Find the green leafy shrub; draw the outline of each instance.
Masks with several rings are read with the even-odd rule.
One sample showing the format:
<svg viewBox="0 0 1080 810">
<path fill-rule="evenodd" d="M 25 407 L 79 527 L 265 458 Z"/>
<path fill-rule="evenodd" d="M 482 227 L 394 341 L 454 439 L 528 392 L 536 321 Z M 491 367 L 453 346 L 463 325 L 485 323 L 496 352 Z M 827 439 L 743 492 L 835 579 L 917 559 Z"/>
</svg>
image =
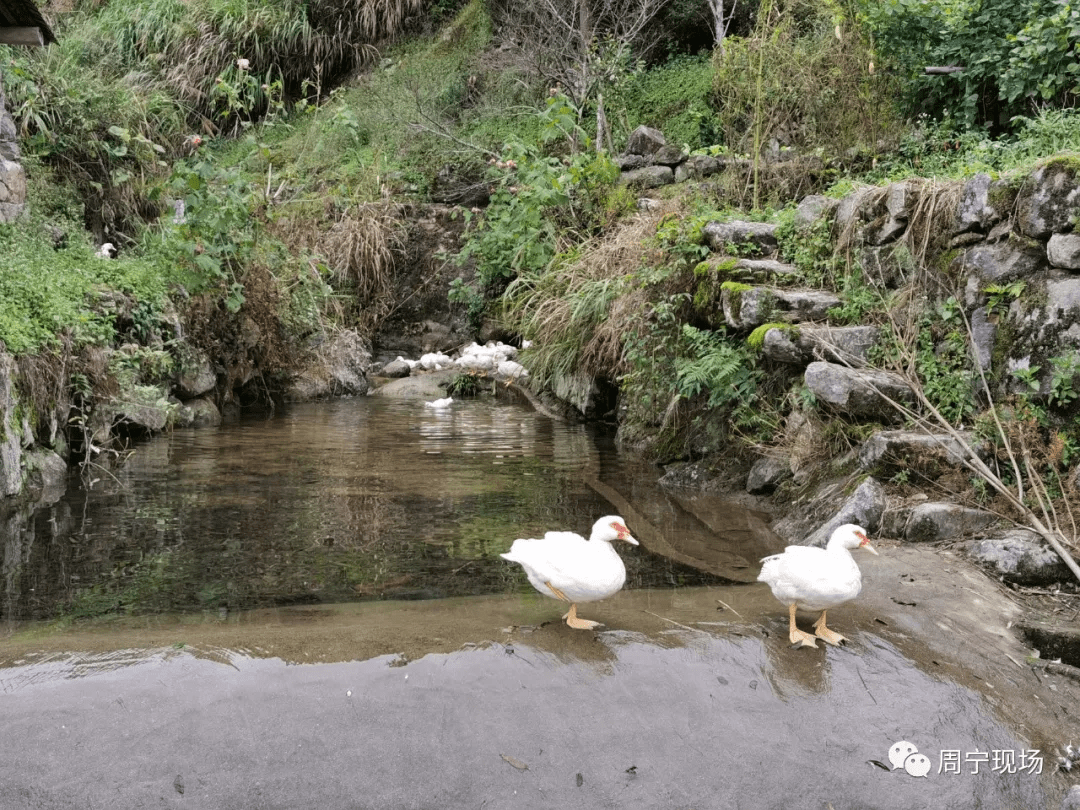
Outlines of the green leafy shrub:
<svg viewBox="0 0 1080 810">
<path fill-rule="evenodd" d="M 647 125 L 663 131 L 668 143 L 687 146 L 691 151 L 722 142 L 719 120 L 711 105 L 713 69 L 708 56 L 680 56 L 648 71 L 637 72 L 619 84 L 605 99 L 609 118 L 623 131 L 619 146 L 624 145 L 627 135 L 639 125 Z"/>
<path fill-rule="evenodd" d="M 862 0 L 861 9 L 885 67 L 897 70 L 902 78 L 901 99 L 909 115 L 924 111 L 936 119 L 949 120 L 960 130 L 984 126 L 1001 127 L 1014 115 L 1026 113 L 1032 100 L 1066 105 L 1075 99 L 1080 70 L 1075 57 L 1080 34 L 1080 20 L 1068 4 L 1047 0 L 1031 0 L 1021 3 L 993 0 L 970 3 L 957 0 L 929 4 L 914 0 Z M 963 66 L 963 70 L 943 75 L 925 75 L 926 66 Z"/>
<path fill-rule="evenodd" d="M 507 145 L 500 160 L 492 162 L 489 178 L 494 190 L 487 211 L 466 234 L 464 247 L 455 260 L 462 265 L 475 260 L 480 288 L 500 290 L 518 274 L 537 271 L 547 267 L 558 251 L 560 240 L 580 241 L 596 233 L 606 220 L 605 195 L 618 176 L 618 168 L 605 156 L 588 150 L 560 155 L 551 153 L 548 143 L 585 138 L 576 123 L 577 113 L 565 96 L 552 96 L 542 114 L 543 126 L 541 143 L 513 142 Z"/>
</svg>

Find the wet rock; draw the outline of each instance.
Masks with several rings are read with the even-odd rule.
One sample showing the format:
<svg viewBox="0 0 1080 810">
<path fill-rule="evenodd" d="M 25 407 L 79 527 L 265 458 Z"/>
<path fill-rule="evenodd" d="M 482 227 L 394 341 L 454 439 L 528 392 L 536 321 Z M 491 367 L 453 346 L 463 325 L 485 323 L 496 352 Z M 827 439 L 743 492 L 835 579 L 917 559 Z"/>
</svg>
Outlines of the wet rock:
<svg viewBox="0 0 1080 810">
<path fill-rule="evenodd" d="M 94 414 L 94 433 L 95 441 L 102 446 L 108 444 L 116 430 L 132 431 L 150 433 L 160 432 L 168 425 L 176 410 L 175 406 L 169 399 L 166 391 L 156 386 L 133 385 L 125 389 L 116 397 L 106 402 L 100 403 Z"/>
<path fill-rule="evenodd" d="M 181 403 L 177 411 L 175 422 L 177 427 L 212 427 L 220 425 L 223 420 L 222 415 L 213 400 L 208 397 L 200 397 Z"/>
<path fill-rule="evenodd" d="M 884 489 L 876 479 L 869 477 L 859 485 L 855 491 L 830 519 L 808 537 L 804 544 L 824 548 L 833 531 L 843 524 L 852 523 L 861 526 L 871 533 L 875 532 L 879 526 L 886 507 L 886 497 Z"/>
<path fill-rule="evenodd" d="M 707 462 L 699 461 L 697 462 L 677 462 L 667 465 L 663 476 L 658 480 L 663 487 L 685 489 L 700 490 L 708 483 L 717 477 Z"/>
<path fill-rule="evenodd" d="M 654 188 L 674 183 L 674 172 L 669 166 L 648 166 L 623 172 L 619 179 L 620 184 L 644 188 Z"/>
<path fill-rule="evenodd" d="M 394 378 L 399 378 L 409 376 L 411 369 L 410 364 L 400 357 L 385 364 L 379 372 L 379 376 Z"/>
<path fill-rule="evenodd" d="M 804 377 L 806 385 L 818 400 L 827 404 L 837 410 L 851 415 L 889 420 L 897 416 L 895 409 L 884 399 L 884 395 L 897 402 L 911 404 L 914 400 L 914 393 L 906 381 L 898 375 L 887 372 L 872 370 L 858 370 L 832 363 L 817 361 L 807 367 Z"/>
<path fill-rule="evenodd" d="M 1066 233 L 1072 230 L 1072 221 L 1080 204 L 1080 185 L 1075 158 L 1054 158 L 1039 168 L 1022 184 L 1017 199 L 1017 220 L 1021 233 L 1037 239 L 1047 239 L 1054 233 Z"/>
<path fill-rule="evenodd" d="M 878 431 L 861 446 L 858 457 L 858 465 L 866 470 L 884 462 L 906 466 L 913 460 L 940 459 L 958 467 L 969 454 L 969 449 L 975 442 L 974 434 L 967 432 L 961 434 L 962 441 L 947 434 L 930 434 L 918 431 L 900 430 Z"/>
<path fill-rule="evenodd" d="M 310 352 L 303 369 L 289 385 L 285 395 L 287 400 L 302 401 L 331 396 L 352 395 L 365 395 L 368 391 L 368 382 L 365 375 L 371 361 L 371 354 L 367 342 L 354 330 L 343 330 Z"/>
<path fill-rule="evenodd" d="M 971 541 L 963 547 L 965 552 L 973 561 L 987 568 L 994 574 L 1008 581 L 1024 585 L 1046 585 L 1068 579 L 1071 573 L 1063 561 L 1036 532 L 1020 529 L 1004 532 L 999 536 Z"/>
<path fill-rule="evenodd" d="M 789 460 L 769 457 L 764 457 L 755 462 L 750 471 L 746 483 L 746 491 L 751 494 L 760 495 L 771 494 L 779 484 L 792 477 L 791 465 Z"/>
<path fill-rule="evenodd" d="M 738 329 L 749 329 L 771 321 L 785 321 L 792 322 L 821 320 L 825 318 L 829 309 L 840 305 L 841 301 L 836 295 L 818 290 L 799 290 L 765 287 L 754 287 L 747 289 L 724 289 L 722 295 L 722 305 L 726 322 L 730 327 Z"/>
<path fill-rule="evenodd" d="M 808 195 L 798 204 L 794 218 L 794 223 L 797 229 L 802 230 L 808 229 L 820 218 L 831 215 L 836 209 L 839 201 L 820 195 Z"/>
<path fill-rule="evenodd" d="M 214 389 L 217 379 L 214 367 L 205 353 L 199 350 L 189 348 L 181 354 L 180 369 L 176 379 L 174 387 L 176 395 L 181 399 L 191 399 L 202 395 Z"/>
<path fill-rule="evenodd" d="M 995 523 L 999 519 L 994 514 L 978 509 L 964 507 L 948 502 L 930 502 L 917 505 L 912 509 L 904 530 L 904 537 L 910 542 L 930 542 L 957 538 L 962 535 L 983 530 Z"/>
<path fill-rule="evenodd" d="M 865 360 L 878 335 L 878 328 L 870 326 L 835 327 L 808 325 L 790 329 L 772 329 L 766 333 L 763 343 L 763 353 L 774 360 L 797 365 L 805 365 L 816 359 L 838 359 L 851 363 Z"/>
<path fill-rule="evenodd" d="M 635 155 L 648 156 L 653 154 L 666 144 L 666 139 L 661 131 L 641 124 L 629 135 L 627 144 L 626 153 Z"/>
<path fill-rule="evenodd" d="M 714 252 L 727 252 L 730 245 L 740 246 L 750 244 L 756 247 L 765 255 L 772 255 L 777 250 L 776 230 L 778 226 L 772 223 L 734 221 L 730 222 L 709 222 L 704 226 L 703 235 L 707 243 Z"/>
<path fill-rule="evenodd" d="M 39 448 L 28 451 L 24 458 L 25 478 L 24 491 L 31 495 L 39 506 L 53 504 L 60 500 L 66 492 L 68 468 L 65 460 L 51 450 L 44 448 Z"/>
<path fill-rule="evenodd" d="M 1047 253 L 1049 261 L 1053 266 L 1064 269 L 1075 270 L 1080 269 L 1080 234 L 1053 234 L 1047 244 Z"/>
</svg>

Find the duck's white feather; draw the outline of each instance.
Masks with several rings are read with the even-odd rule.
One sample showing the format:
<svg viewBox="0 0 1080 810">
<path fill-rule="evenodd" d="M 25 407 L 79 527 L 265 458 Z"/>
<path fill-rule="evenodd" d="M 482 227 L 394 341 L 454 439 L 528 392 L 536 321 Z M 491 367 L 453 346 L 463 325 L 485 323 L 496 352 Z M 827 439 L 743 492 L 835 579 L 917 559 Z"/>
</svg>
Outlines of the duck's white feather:
<svg viewBox="0 0 1080 810">
<path fill-rule="evenodd" d="M 855 598 L 860 593 L 862 585 L 861 573 L 849 549 L 860 546 L 860 540 L 851 532 L 859 527 L 845 525 L 836 531 L 825 549 L 805 546 L 788 546 L 783 553 L 764 558 L 758 580 L 767 583 L 778 600 L 785 605 L 795 604 L 802 609 L 812 611 L 826 610 Z"/>
<path fill-rule="evenodd" d="M 564 531 L 549 531 L 541 539 L 516 539 L 508 552 L 501 554 L 503 558 L 520 564 L 534 588 L 551 598 L 558 598 L 548 584 L 562 593 L 572 602 L 588 602 L 603 599 L 619 591 L 625 583 L 626 573 L 624 563 L 609 542 L 616 537 L 615 531 L 610 532 L 611 537 L 601 536 L 613 520 L 622 525 L 621 517 L 602 518 L 594 527 L 593 535 L 589 540 L 575 533 Z M 635 540 L 626 533 L 622 538 L 636 545 Z"/>
</svg>

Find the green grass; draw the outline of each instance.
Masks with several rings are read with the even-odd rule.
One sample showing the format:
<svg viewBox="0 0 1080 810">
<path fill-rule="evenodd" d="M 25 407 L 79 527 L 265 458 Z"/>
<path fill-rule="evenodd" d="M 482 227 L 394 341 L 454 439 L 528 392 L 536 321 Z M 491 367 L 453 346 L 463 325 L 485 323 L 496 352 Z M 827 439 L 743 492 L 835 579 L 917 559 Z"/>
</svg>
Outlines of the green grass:
<svg viewBox="0 0 1080 810">
<path fill-rule="evenodd" d="M 30 161 L 29 194 L 42 202 L 27 220 L 0 226 L 0 337 L 8 351 L 16 354 L 31 353 L 55 340 L 58 332 L 69 329 L 76 343 L 101 343 L 112 338 L 112 325 L 92 308 L 95 291 L 103 289 L 121 290 L 153 305 L 158 306 L 166 295 L 170 280 L 166 267 L 147 257 L 123 257 L 110 261 L 98 257 L 80 222 L 70 217 L 71 199 L 66 202 L 55 187 L 50 191 L 46 188 L 55 182 L 48 170 Z M 47 228 L 58 228 L 67 234 L 67 245 L 57 250 Z"/>
</svg>

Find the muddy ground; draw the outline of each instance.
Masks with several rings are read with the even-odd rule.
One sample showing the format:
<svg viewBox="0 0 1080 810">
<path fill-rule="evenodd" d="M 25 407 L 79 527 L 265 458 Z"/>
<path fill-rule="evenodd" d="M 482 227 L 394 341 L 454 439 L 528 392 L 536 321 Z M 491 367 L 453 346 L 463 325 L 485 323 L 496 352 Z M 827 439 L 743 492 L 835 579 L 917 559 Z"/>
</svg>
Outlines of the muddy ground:
<svg viewBox="0 0 1080 810">
<path fill-rule="evenodd" d="M 607 625 L 602 633 L 571 631 L 558 621 L 560 605 L 534 595 L 292 608 L 198 617 L 143 617 L 91 627 L 21 629 L 0 642 L 0 762 L 0 808 L 517 808 L 521 807 L 768 808 L 1054 808 L 1075 779 L 1056 770 L 1056 748 L 1079 739 L 1080 682 L 1035 666 L 1010 626 L 1023 612 L 1013 595 L 962 560 L 933 550 L 883 544 L 880 557 L 861 557 L 865 588 L 857 601 L 830 612 L 830 625 L 851 639 L 846 648 L 792 649 L 787 641 L 785 612 L 763 584 L 625 592 L 580 612 Z M 923 778 L 891 765 L 889 748 L 903 739 L 917 747 L 930 768 Z"/>
</svg>

